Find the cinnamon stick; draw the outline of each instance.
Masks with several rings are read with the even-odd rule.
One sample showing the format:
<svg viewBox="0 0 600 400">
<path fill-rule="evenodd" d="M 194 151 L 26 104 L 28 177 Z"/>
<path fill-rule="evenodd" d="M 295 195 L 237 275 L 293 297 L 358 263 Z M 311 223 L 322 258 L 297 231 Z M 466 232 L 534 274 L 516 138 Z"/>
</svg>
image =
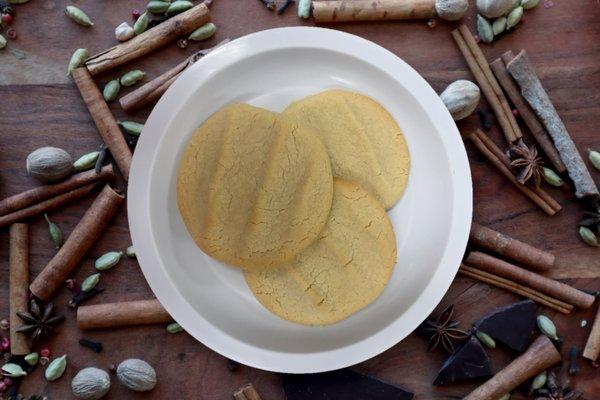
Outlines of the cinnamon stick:
<svg viewBox="0 0 600 400">
<path fill-rule="evenodd" d="M 210 21 L 210 10 L 205 4 L 201 3 L 190 9 L 171 18 L 135 37 L 130 40 L 113 47 L 91 57 L 86 62 L 86 67 L 90 74 L 94 76 L 119 66 L 127 62 L 140 57 L 159 48 L 176 39 L 187 35 L 202 25 Z"/>
<path fill-rule="evenodd" d="M 525 352 L 481 386 L 476 389 L 462 400 L 487 400 L 498 399 L 505 394 L 510 392 L 528 379 L 536 375 L 559 362 L 562 357 L 548 337 L 540 335 Z"/>
<path fill-rule="evenodd" d="M 580 308 L 588 308 L 594 303 L 595 297 L 566 284 L 542 276 L 538 274 L 521 268 L 490 255 L 476 251 L 472 251 L 465 260 L 465 264 L 496 275 L 502 277 L 509 279 Z"/>
<path fill-rule="evenodd" d="M 160 98 L 185 69 L 213 50 L 230 41 L 231 40 L 227 38 L 215 46 L 210 48 L 201 50 L 186 59 L 166 72 L 135 90 L 124 96 L 119 99 L 120 104 L 124 111 L 129 112 L 136 110 Z"/>
<path fill-rule="evenodd" d="M 511 162 L 507 155 L 488 137 L 485 133 L 480 130 L 477 130 L 476 134 L 490 151 L 510 170 L 511 166 Z M 556 212 L 560 211 L 562 208 L 559 203 L 550 196 L 547 192 L 540 188 L 535 186 L 533 187 L 527 187 L 545 202 Z M 516 182 L 521 186 L 526 186 L 518 182 Z"/>
<path fill-rule="evenodd" d="M 98 174 L 93 170 L 86 171 L 73 175 L 66 180 L 59 183 L 40 186 L 6 198 L 0 201 L 0 216 L 5 215 L 41 202 L 48 199 L 65 193 L 82 186 L 99 181 L 112 181 L 115 176 L 112 165 L 110 164 L 103 167 Z"/>
<path fill-rule="evenodd" d="M 553 215 L 557 212 L 556 208 L 551 205 L 543 198 L 533 190 L 527 186 L 519 183 L 514 175 L 493 150 L 487 147 L 485 143 L 482 141 L 482 137 L 485 137 L 485 134 L 479 130 L 477 130 L 467 137 L 479 150 L 499 171 L 502 174 L 508 179 L 524 194 L 549 215 Z"/>
<path fill-rule="evenodd" d="M 234 399 L 237 400 L 261 400 L 260 396 L 254 387 L 251 383 L 248 383 L 248 384 L 239 389 L 235 392 L 233 394 Z"/>
<path fill-rule="evenodd" d="M 150 324 L 167 323 L 173 320 L 157 299 L 149 300 L 132 301 L 83 306 L 79 307 L 77 311 L 77 324 L 80 329 L 90 329 L 107 328 Z"/>
<path fill-rule="evenodd" d="M 69 236 L 61 248 L 31 284 L 30 289 L 35 296 L 44 301 L 48 301 L 54 293 L 63 283 L 70 273 L 79 263 L 91 247 L 100 237 L 124 201 L 124 197 L 113 190 L 110 186 L 106 185 Z"/>
<path fill-rule="evenodd" d="M 499 58 L 490 63 L 491 69 L 502 87 L 510 99 L 539 145 L 553 165 L 557 172 L 561 173 L 565 171 L 565 166 L 561 159 L 559 154 L 547 133 L 529 106 L 522 97 L 519 89 L 511 77 L 506 69 L 505 63 L 509 61 L 502 61 L 514 57 L 510 51 L 503 54 L 501 59 Z"/>
<path fill-rule="evenodd" d="M 565 126 L 549 98 L 540 81 L 524 50 L 523 50 L 506 65 L 508 71 L 520 87 L 521 93 L 544 125 L 552 138 L 560 156 L 576 189 L 575 196 L 580 199 L 589 196 L 600 196 L 598 189 Z"/>
<path fill-rule="evenodd" d="M 492 73 L 482 52 L 468 29 L 465 25 L 461 25 L 458 29 L 453 30 L 451 33 L 469 68 L 474 76 L 492 109 L 497 119 L 503 133 L 508 143 L 513 143 L 523 136 L 514 117 L 506 99 Z"/>
<path fill-rule="evenodd" d="M 350 22 L 361 21 L 406 20 L 409 19 L 424 19 L 435 18 L 437 14 L 435 6 L 435 0 L 332 0 L 328 1 L 313 1 L 312 3 L 314 20 L 318 23 Z"/>
<path fill-rule="evenodd" d="M 25 355 L 30 353 L 30 340 L 22 333 L 17 332 L 20 320 L 17 315 L 17 311 L 28 311 L 29 295 L 28 287 L 29 285 L 29 230 L 27 224 L 17 223 L 10 226 L 9 239 L 10 243 L 9 258 L 9 291 L 10 325 L 10 333 L 11 353 L 14 355 Z"/>
<path fill-rule="evenodd" d="M 13 223 L 23 221 L 40 215 L 44 213 L 57 208 L 86 196 L 94 189 L 95 184 L 91 183 L 52 198 L 50 198 L 37 204 L 30 206 L 2 216 L 0 216 L 0 227 L 8 226 Z"/>
<path fill-rule="evenodd" d="M 515 239 L 489 228 L 473 222 L 471 228 L 469 241 L 474 245 L 537 270 L 543 271 L 551 269 L 554 265 L 555 260 L 555 256 L 552 254 Z"/>
<path fill-rule="evenodd" d="M 584 349 L 582 356 L 594 362 L 599 358 L 600 354 L 600 306 L 599 306 L 592 328 Z"/>
<path fill-rule="evenodd" d="M 125 180 L 129 180 L 128 179 L 132 156 L 131 151 L 114 117 L 104 99 L 102 94 L 86 68 L 82 67 L 72 71 L 72 76 L 101 136 L 111 153 L 119 169 Z"/>
<path fill-rule="evenodd" d="M 459 273 L 480 281 L 512 292 L 519 295 L 530 299 L 538 303 L 565 314 L 569 314 L 573 310 L 573 306 L 569 304 L 553 298 L 533 289 L 527 287 L 505 278 L 500 277 L 490 273 L 462 264 L 459 269 Z"/>
</svg>

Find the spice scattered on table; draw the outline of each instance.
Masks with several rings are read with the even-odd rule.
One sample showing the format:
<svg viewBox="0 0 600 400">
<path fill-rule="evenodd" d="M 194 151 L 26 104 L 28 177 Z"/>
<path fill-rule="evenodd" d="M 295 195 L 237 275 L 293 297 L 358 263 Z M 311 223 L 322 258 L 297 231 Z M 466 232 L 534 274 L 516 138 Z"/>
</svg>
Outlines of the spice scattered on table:
<svg viewBox="0 0 600 400">
<path fill-rule="evenodd" d="M 44 306 L 40 307 L 35 299 L 32 299 L 30 303 L 30 308 L 29 312 L 25 311 L 20 311 L 16 314 L 24 323 L 16 330 L 30 336 L 33 341 L 46 336 L 55 331 L 56 326 L 65 319 L 63 315 L 54 315 L 54 307 L 52 303 L 48 303 Z"/>
<path fill-rule="evenodd" d="M 65 10 L 66 15 L 72 20 L 78 24 L 86 27 L 90 27 L 94 25 L 89 17 L 85 12 L 78 8 L 74 6 L 68 5 Z"/>
<path fill-rule="evenodd" d="M 437 318 L 429 318 L 419 327 L 419 331 L 428 336 L 429 335 L 428 350 L 432 351 L 439 347 L 443 348 L 449 353 L 454 353 L 454 346 L 453 342 L 462 340 L 468 337 L 468 334 L 464 331 L 458 328 L 459 321 L 452 320 L 454 313 L 454 305 L 448 305 Z"/>
<path fill-rule="evenodd" d="M 145 361 L 140 359 L 128 359 L 119 364 L 116 371 L 117 377 L 122 384 L 129 389 L 138 392 L 144 392 L 152 390 L 155 386 L 157 382 L 156 372 L 152 366 Z"/>
</svg>

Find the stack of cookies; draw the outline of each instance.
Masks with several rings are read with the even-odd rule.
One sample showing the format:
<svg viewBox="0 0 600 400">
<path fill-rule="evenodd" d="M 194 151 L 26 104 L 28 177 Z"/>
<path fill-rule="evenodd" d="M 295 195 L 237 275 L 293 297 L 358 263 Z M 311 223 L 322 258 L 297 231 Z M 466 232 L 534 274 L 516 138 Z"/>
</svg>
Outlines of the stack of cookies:
<svg viewBox="0 0 600 400">
<path fill-rule="evenodd" d="M 392 225 L 386 213 L 401 197 L 407 182 L 409 167 L 409 154 L 402 132 L 393 118 L 382 106 L 369 97 L 344 90 L 328 90 L 293 103 L 284 112 L 277 113 L 245 104 L 235 104 L 222 108 L 204 122 L 189 141 L 180 162 L 177 185 L 178 204 L 184 223 L 197 245 L 207 254 L 226 263 L 243 269 L 248 286 L 262 305 L 281 318 L 306 325 L 327 325 L 343 320 L 376 299 L 389 281 L 396 261 L 396 241 Z"/>
</svg>

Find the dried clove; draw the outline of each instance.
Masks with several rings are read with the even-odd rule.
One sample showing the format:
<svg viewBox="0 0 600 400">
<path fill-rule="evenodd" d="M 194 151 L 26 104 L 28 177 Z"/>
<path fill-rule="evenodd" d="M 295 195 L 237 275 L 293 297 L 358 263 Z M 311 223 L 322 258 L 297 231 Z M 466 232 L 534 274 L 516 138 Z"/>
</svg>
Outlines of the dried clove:
<svg viewBox="0 0 600 400">
<path fill-rule="evenodd" d="M 102 168 L 107 157 L 107 153 L 109 152 L 108 148 L 106 146 L 102 146 L 98 156 L 94 167 L 96 174 L 99 174 Z"/>
<path fill-rule="evenodd" d="M 294 3 L 294 0 L 285 0 L 277 9 L 276 11 L 278 15 L 279 15 L 283 14 L 288 7 L 293 3 Z"/>
<path fill-rule="evenodd" d="M 578 365 L 578 359 L 579 351 L 577 347 L 573 346 L 571 346 L 569 350 L 569 361 L 568 374 L 570 375 L 574 375 L 578 373 L 580 369 Z"/>
<path fill-rule="evenodd" d="M 86 347 L 92 350 L 97 353 L 99 353 L 102 351 L 103 347 L 102 343 L 86 338 L 83 338 L 79 339 L 79 344 L 84 347 Z"/>
<path fill-rule="evenodd" d="M 82 291 L 72 297 L 68 304 L 70 308 L 75 308 L 86 301 L 105 290 L 104 288 L 98 288 L 96 287 L 91 290 L 87 292 Z"/>
</svg>

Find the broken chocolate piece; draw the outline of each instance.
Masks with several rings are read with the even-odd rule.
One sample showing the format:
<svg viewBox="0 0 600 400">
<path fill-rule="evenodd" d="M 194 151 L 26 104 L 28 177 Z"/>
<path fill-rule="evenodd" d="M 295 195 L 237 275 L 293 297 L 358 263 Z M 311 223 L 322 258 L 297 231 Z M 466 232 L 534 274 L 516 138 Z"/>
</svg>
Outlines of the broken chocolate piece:
<svg viewBox="0 0 600 400">
<path fill-rule="evenodd" d="M 434 385 L 439 386 L 448 384 L 463 380 L 478 378 L 486 378 L 492 375 L 490 360 L 485 350 L 479 341 L 472 334 L 467 340 L 463 342 L 453 354 L 444 362 L 433 383 Z"/>
<path fill-rule="evenodd" d="M 530 300 L 526 300 L 503 307 L 484 317 L 474 324 L 474 329 L 483 331 L 498 341 L 519 352 L 523 352 L 529 344 L 535 327 L 536 310 L 536 306 L 534 302 Z"/>
<path fill-rule="evenodd" d="M 411 400 L 415 395 L 399 387 L 348 369 L 317 374 L 282 374 L 283 387 L 287 400 Z"/>
</svg>

